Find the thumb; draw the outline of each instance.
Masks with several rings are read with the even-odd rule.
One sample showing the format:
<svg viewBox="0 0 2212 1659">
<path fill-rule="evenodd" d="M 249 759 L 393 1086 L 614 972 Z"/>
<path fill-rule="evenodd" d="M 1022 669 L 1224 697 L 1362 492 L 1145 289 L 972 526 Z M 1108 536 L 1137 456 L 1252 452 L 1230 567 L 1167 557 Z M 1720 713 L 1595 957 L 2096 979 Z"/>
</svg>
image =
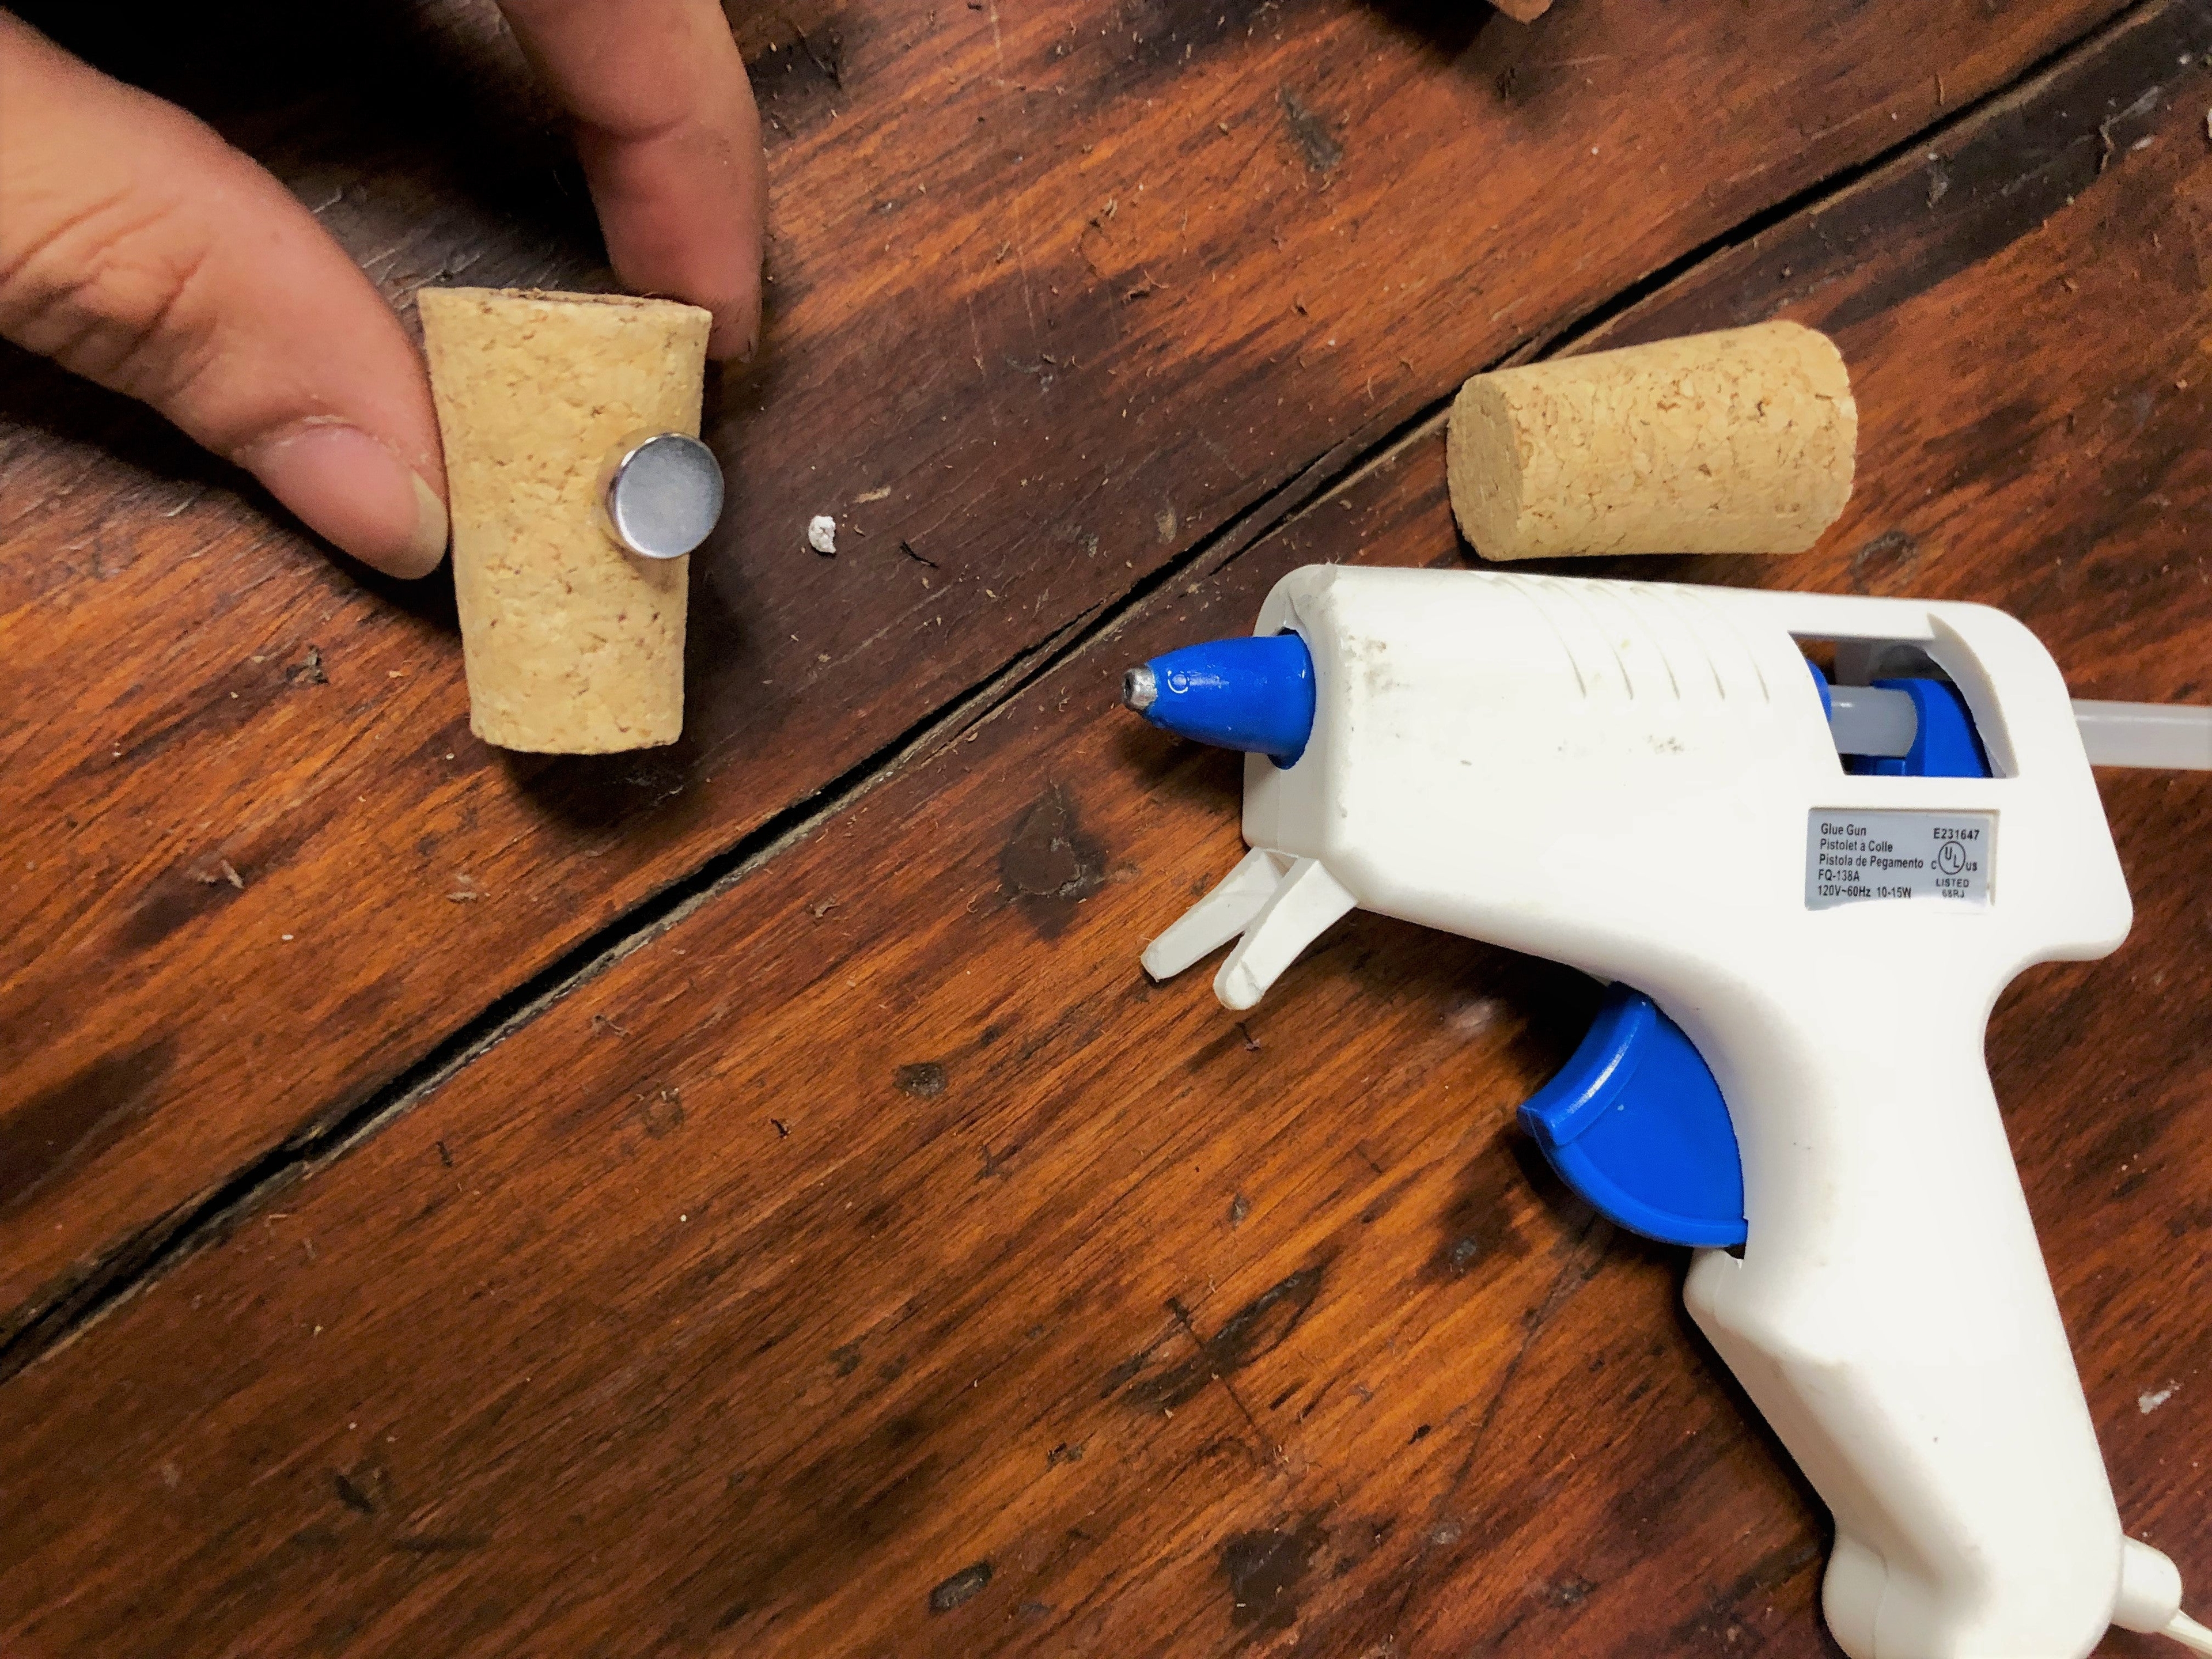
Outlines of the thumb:
<svg viewBox="0 0 2212 1659">
<path fill-rule="evenodd" d="M 438 564 L 447 532 L 435 421 L 422 363 L 398 319 L 362 273 L 281 185 L 180 109 L 99 75 L 5 12 L 0 12 L 0 335 L 107 387 L 148 402 L 197 441 L 249 471 L 311 529 L 348 553 L 397 576 L 422 576 Z"/>
</svg>

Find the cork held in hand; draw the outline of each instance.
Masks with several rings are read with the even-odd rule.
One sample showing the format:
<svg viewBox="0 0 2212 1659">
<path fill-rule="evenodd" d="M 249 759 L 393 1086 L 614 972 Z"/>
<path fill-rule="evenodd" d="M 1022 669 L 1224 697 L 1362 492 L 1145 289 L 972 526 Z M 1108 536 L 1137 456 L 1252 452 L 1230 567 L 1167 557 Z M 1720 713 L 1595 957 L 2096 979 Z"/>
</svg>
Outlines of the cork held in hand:
<svg viewBox="0 0 2212 1659">
<path fill-rule="evenodd" d="M 697 438 L 710 313 L 686 304 L 626 296 L 465 289 L 424 289 L 417 296 L 449 481 L 455 584 L 474 733 L 502 749 L 556 754 L 610 753 L 672 743 L 682 732 L 688 553 L 706 534 L 720 507 L 720 471 Z"/>
<path fill-rule="evenodd" d="M 1848 502 L 1854 471 L 1857 416 L 1843 359 L 1826 336 L 1792 322 L 1774 322 L 1499 370 L 1466 381 L 1449 414 L 1448 468 L 1453 509 L 1465 537 L 1485 560 L 1649 553 L 1793 553 L 1808 550 Z"/>
</svg>

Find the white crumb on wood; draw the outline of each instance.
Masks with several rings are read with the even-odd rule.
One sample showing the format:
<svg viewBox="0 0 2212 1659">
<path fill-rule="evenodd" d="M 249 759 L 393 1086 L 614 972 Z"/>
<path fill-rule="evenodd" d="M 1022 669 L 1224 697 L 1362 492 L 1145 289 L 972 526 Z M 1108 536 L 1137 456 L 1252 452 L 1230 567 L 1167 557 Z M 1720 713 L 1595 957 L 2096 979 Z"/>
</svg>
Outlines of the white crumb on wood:
<svg viewBox="0 0 2212 1659">
<path fill-rule="evenodd" d="M 807 544 L 818 554 L 833 556 L 836 551 L 836 523 L 830 514 L 815 515 L 809 522 L 806 533 Z"/>
<path fill-rule="evenodd" d="M 2178 1391 L 2178 1384 L 2173 1384 L 2156 1392 L 2146 1392 L 2139 1395 L 2137 1402 L 2140 1412 L 2145 1415 L 2150 1414 L 2169 1401 Z"/>
</svg>

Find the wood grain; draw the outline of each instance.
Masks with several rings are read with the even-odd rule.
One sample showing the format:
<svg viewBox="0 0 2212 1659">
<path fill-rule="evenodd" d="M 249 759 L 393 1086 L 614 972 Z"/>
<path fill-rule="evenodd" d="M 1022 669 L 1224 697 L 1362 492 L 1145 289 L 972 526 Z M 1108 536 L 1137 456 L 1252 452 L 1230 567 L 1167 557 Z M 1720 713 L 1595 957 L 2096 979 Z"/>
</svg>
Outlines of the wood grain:
<svg viewBox="0 0 2212 1659">
<path fill-rule="evenodd" d="M 1237 766 L 1117 715 L 1112 696 L 1127 661 L 1243 623 L 1281 572 L 1321 558 L 1455 563 L 1439 432 L 1426 430 L 1256 544 L 1157 593 L 1118 631 L 568 995 L 356 1149 L 0 1391 L 0 1632 L 11 1653 L 994 1654 L 1832 1653 L 1814 1615 L 1823 1523 L 1679 1313 L 1680 1259 L 1602 1226 L 1535 1168 L 1509 1115 L 1578 1037 L 1592 993 L 1555 967 L 1362 915 L 1341 924 L 1241 1023 L 1217 1008 L 1200 973 L 1152 988 L 1134 965 L 1140 945 L 1236 858 Z M 1708 560 L 1677 575 L 1991 600 L 2027 619 L 2085 693 L 2202 700 L 2212 636 L 2206 283 L 2212 184 L 2198 10 L 2166 8 L 2116 44 L 2136 88 L 2106 60 L 2075 64 L 1943 149 L 1957 200 L 1930 205 L 1918 155 L 1656 295 L 1605 335 L 1623 340 L 1775 312 L 1832 325 L 1854 373 L 1866 434 L 1857 498 L 1821 547 L 1796 561 Z M 2126 1520 L 2212 1592 L 2203 1447 L 2212 1436 L 2212 978 L 2202 886 L 2212 777 L 2100 776 L 2139 914 L 2115 957 L 2031 972 L 1999 1006 L 1988 1051 Z M 2102 156 L 2104 75 L 2133 113 Z"/>
<path fill-rule="evenodd" d="M 668 753 L 608 763 L 505 758 L 470 738 L 444 580 L 401 591 L 333 564 L 149 418 L 16 357 L 0 368 L 0 648 L 10 689 L 0 717 L 0 1340 L 45 1313 L 29 1346 L 148 1257 L 195 1206 L 273 1153 L 370 1110 L 398 1077 L 672 882 L 880 768 L 927 720 L 1228 528 L 1251 535 L 1485 364 L 1540 337 L 1774 204 L 1893 145 L 2113 14 L 2114 0 L 1964 0 L 1863 8 L 1581 0 L 1527 26 L 1468 9 L 1332 1 L 1072 0 L 1011 14 L 990 0 L 801 0 L 743 24 L 770 133 L 775 219 L 767 360 L 720 386 L 708 428 L 731 472 L 729 525 L 695 563 L 687 739 Z M 246 6 L 224 12 L 33 8 L 39 19 L 121 71 L 191 100 L 283 176 L 402 307 L 421 283 L 603 283 L 576 176 L 533 109 L 485 3 L 416 9 Z M 805 550 L 803 523 L 828 511 L 844 526 L 836 560 Z"/>
</svg>

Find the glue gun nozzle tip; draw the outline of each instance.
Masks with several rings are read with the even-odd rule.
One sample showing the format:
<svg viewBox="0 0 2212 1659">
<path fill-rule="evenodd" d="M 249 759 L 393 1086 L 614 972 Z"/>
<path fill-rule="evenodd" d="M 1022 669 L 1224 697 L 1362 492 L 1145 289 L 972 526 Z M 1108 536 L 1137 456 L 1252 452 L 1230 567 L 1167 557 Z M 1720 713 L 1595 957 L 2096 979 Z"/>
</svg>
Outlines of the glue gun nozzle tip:
<svg viewBox="0 0 2212 1659">
<path fill-rule="evenodd" d="M 1133 712 L 1143 714 L 1155 703 L 1158 698 L 1158 685 L 1153 670 L 1148 665 L 1140 665 L 1126 671 L 1122 680 L 1121 700 L 1124 706 Z"/>
</svg>

